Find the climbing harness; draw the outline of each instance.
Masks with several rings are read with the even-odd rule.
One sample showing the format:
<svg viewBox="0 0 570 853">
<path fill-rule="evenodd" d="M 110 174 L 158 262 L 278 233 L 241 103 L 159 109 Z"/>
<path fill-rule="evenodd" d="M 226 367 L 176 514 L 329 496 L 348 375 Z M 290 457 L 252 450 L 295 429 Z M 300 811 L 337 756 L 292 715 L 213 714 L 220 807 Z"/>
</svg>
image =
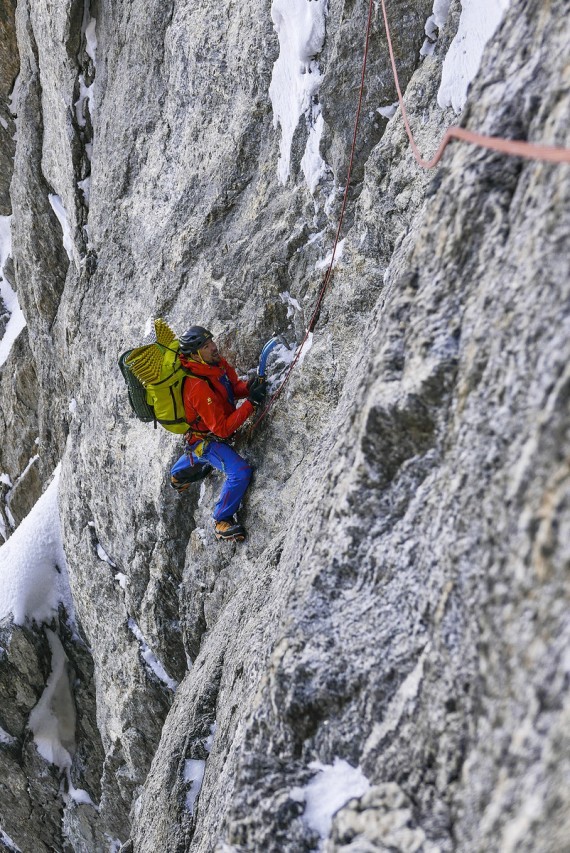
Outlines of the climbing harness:
<svg viewBox="0 0 570 853">
<path fill-rule="evenodd" d="M 438 164 L 448 144 L 453 138 L 513 156 L 556 163 L 570 163 L 570 149 L 490 136 L 454 126 L 447 129 L 435 154 L 429 161 L 423 159 L 415 142 L 410 126 L 400 86 L 391 38 L 385 0 L 381 0 L 385 28 L 392 71 L 405 127 L 413 154 L 417 162 L 422 168 L 430 169 Z M 344 193 L 330 261 L 324 276 L 323 283 L 317 297 L 316 305 L 302 341 L 281 383 L 249 430 L 249 436 L 259 426 L 283 392 L 310 336 L 317 322 L 322 304 L 331 281 L 337 248 L 343 223 L 354 159 L 358 129 L 361 111 L 372 20 L 375 0 L 369 0 L 368 13 L 359 92 L 351 150 Z"/>
</svg>

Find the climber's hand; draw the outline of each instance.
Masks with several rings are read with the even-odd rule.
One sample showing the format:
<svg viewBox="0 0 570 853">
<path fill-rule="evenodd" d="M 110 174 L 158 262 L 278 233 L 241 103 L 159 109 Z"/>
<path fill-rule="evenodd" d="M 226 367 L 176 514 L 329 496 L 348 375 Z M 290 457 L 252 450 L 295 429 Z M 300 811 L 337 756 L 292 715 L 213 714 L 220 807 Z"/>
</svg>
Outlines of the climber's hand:
<svg viewBox="0 0 570 853">
<path fill-rule="evenodd" d="M 255 407 L 264 403 L 267 395 L 267 387 L 264 377 L 256 376 L 248 382 L 249 393 L 248 398 Z"/>
</svg>

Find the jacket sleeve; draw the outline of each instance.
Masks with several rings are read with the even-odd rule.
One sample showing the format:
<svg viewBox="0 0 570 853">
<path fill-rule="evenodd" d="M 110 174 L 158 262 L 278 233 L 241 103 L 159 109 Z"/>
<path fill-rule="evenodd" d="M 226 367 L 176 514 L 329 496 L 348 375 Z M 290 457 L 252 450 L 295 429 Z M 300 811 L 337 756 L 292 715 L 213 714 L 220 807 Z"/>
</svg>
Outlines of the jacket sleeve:
<svg viewBox="0 0 570 853">
<path fill-rule="evenodd" d="M 186 412 L 188 416 L 188 403 L 210 431 L 220 438 L 228 438 L 237 430 L 254 411 L 253 403 L 247 401 L 227 417 L 219 399 L 206 382 L 199 380 L 192 382 L 187 382 L 184 391 Z"/>
<path fill-rule="evenodd" d="M 240 399 L 247 398 L 249 394 L 249 389 L 246 382 L 239 380 L 239 379 L 235 370 L 232 366 L 226 363 L 225 370 L 233 389 L 234 393 L 236 399 Z"/>
</svg>

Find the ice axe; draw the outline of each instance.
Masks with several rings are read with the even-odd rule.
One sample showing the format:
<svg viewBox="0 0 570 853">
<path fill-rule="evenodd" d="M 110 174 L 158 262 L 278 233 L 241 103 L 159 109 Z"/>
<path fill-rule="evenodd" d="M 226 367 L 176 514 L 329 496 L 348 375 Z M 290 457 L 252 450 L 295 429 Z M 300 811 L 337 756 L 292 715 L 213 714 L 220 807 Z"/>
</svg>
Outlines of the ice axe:
<svg viewBox="0 0 570 853">
<path fill-rule="evenodd" d="M 267 361 L 270 354 L 275 347 L 279 344 L 283 345 L 288 350 L 290 349 L 289 344 L 282 335 L 278 334 L 271 337 L 264 346 L 260 354 L 259 363 L 257 370 L 257 376 L 248 383 L 251 387 L 255 384 L 259 389 L 263 388 L 265 393 L 267 389 L 266 384 L 267 383 L 266 372 Z M 257 422 L 250 427 L 249 435 L 250 437 Z M 269 410 L 267 405 L 265 411 Z"/>
<path fill-rule="evenodd" d="M 266 369 L 268 357 L 273 349 L 279 344 L 284 346 L 289 349 L 287 342 L 281 335 L 274 335 L 264 346 L 260 355 L 259 363 L 256 376 L 248 382 L 249 394 L 248 399 L 255 405 L 260 405 L 265 404 L 265 399 L 267 392 L 267 386 Z"/>
<path fill-rule="evenodd" d="M 290 349 L 285 339 L 282 335 L 275 335 L 271 338 L 270 338 L 264 346 L 261 352 L 257 373 L 262 380 L 266 380 L 266 366 L 268 357 L 272 350 L 279 344 L 284 346 L 288 349 Z"/>
</svg>

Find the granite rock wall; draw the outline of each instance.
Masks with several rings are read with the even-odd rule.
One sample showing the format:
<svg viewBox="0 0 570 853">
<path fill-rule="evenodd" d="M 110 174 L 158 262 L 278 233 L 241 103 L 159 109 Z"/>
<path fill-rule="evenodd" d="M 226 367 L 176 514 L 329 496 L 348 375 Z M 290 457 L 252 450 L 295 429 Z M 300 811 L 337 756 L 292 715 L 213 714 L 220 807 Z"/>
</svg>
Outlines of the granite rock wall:
<svg viewBox="0 0 570 853">
<path fill-rule="evenodd" d="M 83 644 L 74 643 L 63 616 L 55 626 L 77 675 L 78 748 L 71 779 L 94 803 L 78 803 L 53 768 L 35 754 L 24 720 L 50 668 L 44 630 L 5 625 L 8 679 L 24 679 L 26 699 L 0 750 L 14 786 L 32 778 L 26 835 L 8 818 L 12 793 L 2 795 L 1 827 L 22 851 L 59 850 L 208 851 L 560 851 L 568 835 L 568 538 L 569 167 L 515 159 L 453 142 L 437 170 L 423 173 L 413 162 L 399 111 L 388 121 L 376 110 L 396 101 L 380 10 L 375 8 L 361 127 L 340 257 L 308 351 L 270 415 L 235 445 L 257 469 L 242 513 L 249 535 L 244 544 L 216 543 L 209 515 L 221 482 L 217 475 L 181 496 L 168 489 L 168 468 L 180 451 L 180 440 L 131 417 L 116 362 L 119 353 L 145 339 L 149 317 L 164 316 L 178 332 L 194 322 L 205 323 L 242 374 L 252 367 L 265 340 L 276 331 L 298 345 L 311 315 L 338 219 L 358 88 L 366 4 L 330 0 L 319 66 L 323 79 L 292 138 L 290 175 L 284 184 L 277 177 L 280 135 L 268 91 L 280 47 L 269 9 L 241 3 L 19 1 L 17 11 L 20 74 L 11 201 L 15 279 L 32 355 L 26 387 L 37 389 L 26 428 L 39 438 L 36 493 L 62 458 L 61 515 L 74 604 Z M 563 1 L 513 0 L 485 52 L 460 122 L 483 133 L 568 146 L 567 18 Z M 454 0 L 432 56 L 419 53 L 432 3 L 398 0 L 389 7 L 402 85 L 419 145 L 427 154 L 456 116 L 436 104 L 443 60 L 457 28 L 462 5 Z M 323 825 L 311 810 L 313 783 L 347 763 L 367 782 Z M 320 110 L 322 177 L 311 193 L 302 162 Z M 1 405 L 10 447 L 16 448 L 15 389 Z M 2 388 L 19 388 L 13 352 L 1 373 Z M 3 451 L 13 480 L 25 466 L 12 449 Z M 55 195 L 66 213 L 63 227 L 49 198 Z M 269 365 L 274 377 L 283 367 L 284 352 Z"/>
</svg>

